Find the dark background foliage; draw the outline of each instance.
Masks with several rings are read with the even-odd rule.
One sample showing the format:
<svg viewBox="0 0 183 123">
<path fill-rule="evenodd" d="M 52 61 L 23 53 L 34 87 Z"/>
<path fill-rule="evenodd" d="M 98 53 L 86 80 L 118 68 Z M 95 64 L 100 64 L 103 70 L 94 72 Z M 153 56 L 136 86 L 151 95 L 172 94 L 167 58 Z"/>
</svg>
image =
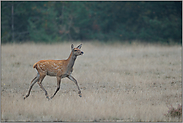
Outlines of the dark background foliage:
<svg viewBox="0 0 183 123">
<path fill-rule="evenodd" d="M 105 42 L 110 41 L 124 41 L 139 40 L 143 42 L 166 42 L 164 43 L 174 42 L 182 45 L 182 1 L 170 1 L 142 2 L 125 2 L 121 1 L 115 2 L 106 1 L 94 2 L 89 1 L 87 2 L 79 2 L 77 1 L 73 2 L 61 1 L 51 2 L 22 1 L 1 1 L 1 39 L 2 43 L 17 42 L 24 42 L 28 41 L 41 42 L 51 43 L 52 42 L 61 42 L 65 40 L 73 40 L 75 41 L 80 40 L 85 41 L 96 40 Z"/>
</svg>

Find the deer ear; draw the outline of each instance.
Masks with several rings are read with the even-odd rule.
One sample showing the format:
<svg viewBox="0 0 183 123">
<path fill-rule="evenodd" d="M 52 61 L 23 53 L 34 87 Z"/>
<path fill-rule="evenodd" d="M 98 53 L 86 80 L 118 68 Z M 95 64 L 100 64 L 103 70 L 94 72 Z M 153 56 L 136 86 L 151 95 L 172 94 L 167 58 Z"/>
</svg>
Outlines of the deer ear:
<svg viewBox="0 0 183 123">
<path fill-rule="evenodd" d="M 71 45 L 71 50 L 75 49 L 74 48 L 74 45 L 72 43 Z"/>
<path fill-rule="evenodd" d="M 81 49 L 82 44 L 81 44 L 76 48 Z"/>
</svg>

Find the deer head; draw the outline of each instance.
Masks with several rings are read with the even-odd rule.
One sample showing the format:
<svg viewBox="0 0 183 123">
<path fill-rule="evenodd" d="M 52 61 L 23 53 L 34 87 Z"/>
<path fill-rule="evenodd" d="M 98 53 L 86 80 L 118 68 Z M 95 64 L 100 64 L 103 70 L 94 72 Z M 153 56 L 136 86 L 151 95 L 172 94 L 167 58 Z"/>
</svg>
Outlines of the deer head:
<svg viewBox="0 0 183 123">
<path fill-rule="evenodd" d="M 74 45 L 72 43 L 71 47 L 72 53 L 77 56 L 84 54 L 85 53 L 80 50 L 82 45 L 81 43 L 78 47 L 74 48 Z"/>
</svg>

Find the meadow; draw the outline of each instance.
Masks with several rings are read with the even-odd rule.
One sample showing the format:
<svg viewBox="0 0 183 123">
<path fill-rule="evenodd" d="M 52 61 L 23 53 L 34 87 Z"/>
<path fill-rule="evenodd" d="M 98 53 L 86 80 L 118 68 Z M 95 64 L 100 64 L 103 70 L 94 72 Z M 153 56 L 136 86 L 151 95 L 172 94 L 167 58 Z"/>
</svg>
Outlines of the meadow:
<svg viewBox="0 0 183 123">
<path fill-rule="evenodd" d="M 111 121 L 116 122 L 120 121 L 124 122 L 131 121 L 137 122 L 142 121 L 150 122 L 167 121 L 182 121 L 182 118 L 165 116 L 168 111 L 168 106 L 172 105 L 174 107 L 181 103 L 182 99 L 181 64 L 181 49 L 182 51 L 181 45 L 167 46 L 152 44 L 142 44 L 138 43 L 126 44 L 117 43 L 111 44 L 107 44 L 83 42 L 83 45 L 81 49 L 84 53 L 83 55 L 77 57 L 72 75 L 76 78 L 81 89 L 82 97 L 78 97 L 78 91 L 76 86 L 73 82 L 66 78 L 62 79 L 61 88 L 57 94 L 53 99 L 48 101 L 45 97 L 44 93 L 37 83 L 33 86 L 30 96 L 26 99 L 23 99 L 29 88 L 31 80 L 36 76 L 37 72 L 32 66 L 36 62 L 43 59 L 67 59 L 71 51 L 71 43 L 47 44 L 23 43 L 25 44 L 3 44 L 1 47 L 1 71 L 2 75 L 1 82 L 1 121 L 83 121 Z M 57 81 L 56 77 L 46 76 L 43 81 L 43 85 L 48 92 L 49 97 L 55 92 L 57 85 Z M 79 42 L 73 42 L 75 47 L 79 45 Z"/>
</svg>

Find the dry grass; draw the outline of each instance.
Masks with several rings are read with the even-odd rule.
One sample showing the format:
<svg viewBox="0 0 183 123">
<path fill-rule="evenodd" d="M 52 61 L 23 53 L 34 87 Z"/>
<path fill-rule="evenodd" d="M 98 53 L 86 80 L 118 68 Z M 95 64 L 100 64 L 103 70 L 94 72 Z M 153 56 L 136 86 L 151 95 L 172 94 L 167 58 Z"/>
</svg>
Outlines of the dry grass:
<svg viewBox="0 0 183 123">
<path fill-rule="evenodd" d="M 83 43 L 82 51 L 84 51 L 84 55 L 78 57 L 75 64 L 73 73 L 72 75 L 77 79 L 82 92 L 83 97 L 81 99 L 77 93 L 78 91 L 76 86 L 73 82 L 66 78 L 62 79 L 61 89 L 53 99 L 49 101 L 45 98 L 44 92 L 39 87 L 36 83 L 31 91 L 31 95 L 25 100 L 23 100 L 23 96 L 27 93 L 31 80 L 36 76 L 36 71 L 31 67 L 34 63 L 42 59 L 66 59 L 70 53 L 70 43 L 55 44 L 51 45 L 41 44 L 33 44 L 19 44 L 14 45 L 10 44 L 2 45 L 2 81 L 1 86 L 2 90 L 1 95 L 1 117 L 2 121 L 181 121 L 183 119 L 167 117 L 165 115 L 168 111 L 168 105 L 176 106 L 181 103 L 182 96 L 181 91 L 182 86 L 181 79 L 181 46 L 165 46 L 136 44 L 128 45 L 117 44 L 109 45 L 93 43 Z M 46 77 L 43 82 L 43 85 L 48 92 L 49 96 L 53 94 L 56 88 L 56 77 Z M 75 46 L 79 44 L 74 42 Z"/>
</svg>

